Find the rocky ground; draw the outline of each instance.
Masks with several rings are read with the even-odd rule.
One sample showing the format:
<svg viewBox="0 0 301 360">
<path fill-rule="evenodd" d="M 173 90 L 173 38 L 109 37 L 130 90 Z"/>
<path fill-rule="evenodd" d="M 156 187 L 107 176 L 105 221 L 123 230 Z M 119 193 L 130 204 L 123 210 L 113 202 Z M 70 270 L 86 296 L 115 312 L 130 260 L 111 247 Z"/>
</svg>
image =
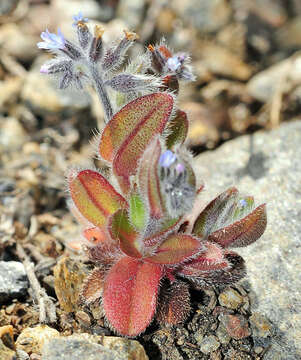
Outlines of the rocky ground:
<svg viewBox="0 0 301 360">
<path fill-rule="evenodd" d="M 0 354 L 0 360 L 25 359 L 37 360 L 76 359 L 249 359 L 301 359 L 300 278 L 300 252 L 301 176 L 300 153 L 301 133 L 300 112 L 301 96 L 301 8 L 299 0 L 204 0 L 200 1 L 94 0 L 2 0 L 0 4 Z M 60 92 L 53 82 L 39 73 L 39 68 L 47 56 L 39 51 L 35 45 L 46 26 L 53 31 L 59 26 L 65 34 L 69 34 L 71 17 L 80 10 L 95 22 L 105 25 L 107 39 L 115 38 L 125 28 L 136 29 L 141 39 L 133 50 L 133 56 L 146 44 L 157 42 L 163 35 L 176 51 L 190 51 L 197 79 L 192 85 L 182 85 L 179 103 L 188 113 L 191 121 L 188 144 L 197 156 L 195 162 L 197 173 L 206 185 L 203 195 L 204 204 L 215 195 L 231 185 L 236 185 L 240 191 L 254 195 L 259 202 L 268 202 L 268 229 L 256 244 L 240 251 L 247 260 L 248 278 L 238 285 L 221 289 L 196 289 L 191 292 L 193 310 L 188 320 L 176 328 L 161 328 L 156 322 L 137 340 L 119 338 L 109 330 L 102 316 L 100 306 L 83 307 L 78 300 L 78 293 L 83 279 L 93 266 L 83 255 L 71 251 L 68 243 L 79 235 L 77 226 L 65 204 L 65 171 L 71 165 L 92 165 L 90 141 L 93 129 L 102 128 L 103 114 L 93 91 L 87 96 L 73 92 Z"/>
</svg>

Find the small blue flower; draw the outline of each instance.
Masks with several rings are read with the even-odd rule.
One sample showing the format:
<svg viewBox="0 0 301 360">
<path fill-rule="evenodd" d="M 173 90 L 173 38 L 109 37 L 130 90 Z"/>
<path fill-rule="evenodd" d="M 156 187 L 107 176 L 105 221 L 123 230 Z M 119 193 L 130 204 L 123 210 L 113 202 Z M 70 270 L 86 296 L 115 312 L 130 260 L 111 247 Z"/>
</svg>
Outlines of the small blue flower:
<svg viewBox="0 0 301 360">
<path fill-rule="evenodd" d="M 159 165 L 166 168 L 173 164 L 176 160 L 176 156 L 172 151 L 168 150 L 166 150 L 160 157 L 159 161 Z"/>
<path fill-rule="evenodd" d="M 173 72 L 177 71 L 178 69 L 182 64 L 181 60 L 180 62 L 178 56 L 175 56 L 173 57 L 168 58 L 167 63 L 168 69 Z"/>
<path fill-rule="evenodd" d="M 46 31 L 41 33 L 41 37 L 43 41 L 44 42 L 40 42 L 36 45 L 41 49 L 52 50 L 64 49 L 65 47 L 65 40 L 63 35 L 59 28 L 58 30 L 58 34 L 50 33 L 48 29 L 46 29 Z"/>
<path fill-rule="evenodd" d="M 76 15 L 75 15 L 72 17 L 74 21 L 75 22 L 71 25 L 74 27 L 76 27 L 78 24 L 78 22 L 86 23 L 90 20 L 88 18 L 84 18 L 82 13 L 81 11 Z"/>
<path fill-rule="evenodd" d="M 240 199 L 239 202 L 239 206 L 242 208 L 247 206 L 248 204 L 248 202 L 244 199 Z"/>
</svg>

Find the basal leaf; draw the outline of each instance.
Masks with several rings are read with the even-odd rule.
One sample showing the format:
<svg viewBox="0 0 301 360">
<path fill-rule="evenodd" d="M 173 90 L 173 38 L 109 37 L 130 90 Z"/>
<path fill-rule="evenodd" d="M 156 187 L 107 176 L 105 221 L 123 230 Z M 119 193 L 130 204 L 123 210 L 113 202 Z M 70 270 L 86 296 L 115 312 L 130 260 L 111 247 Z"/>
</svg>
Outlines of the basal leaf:
<svg viewBox="0 0 301 360">
<path fill-rule="evenodd" d="M 100 173 L 92 170 L 84 170 L 74 174 L 74 173 L 69 176 L 69 188 L 71 197 L 75 205 L 81 214 L 91 223 L 97 227 L 102 227 L 106 222 L 107 218 L 121 208 L 125 208 L 127 204 L 125 200 Z"/>
<path fill-rule="evenodd" d="M 103 295 L 103 305 L 105 314 L 107 319 L 115 331 L 122 335 L 127 336 L 134 337 L 143 332 L 152 320 L 156 310 L 158 289 L 160 280 L 162 276 L 162 267 L 159 265 L 143 262 L 126 256 L 119 260 L 110 270 L 105 280 Z"/>
<path fill-rule="evenodd" d="M 170 284 L 168 288 L 163 286 L 160 295 L 160 301 L 158 306 L 158 310 L 156 316 L 157 320 L 163 325 L 175 325 L 184 321 L 185 321 L 189 314 L 191 309 L 190 302 L 189 285 L 181 281 L 177 280 Z"/>
<path fill-rule="evenodd" d="M 189 265 L 184 264 L 177 274 L 186 278 L 200 286 L 216 286 L 223 285 L 221 286 L 232 284 L 238 281 L 243 278 L 246 274 L 245 263 L 242 257 L 234 252 L 229 251 L 225 253 L 225 266 L 215 270 L 203 271 L 192 269 Z"/>
<path fill-rule="evenodd" d="M 252 212 L 248 215 L 242 219 L 235 222 L 234 223 L 216 231 L 209 235 L 209 240 L 219 244 L 223 247 L 241 247 L 246 246 L 254 242 L 262 235 L 265 230 L 267 222 L 266 212 L 266 208 L 265 204 L 259 206 Z"/>
<path fill-rule="evenodd" d="M 91 272 L 89 276 L 85 279 L 83 287 L 80 295 L 86 304 L 90 304 L 97 300 L 101 297 L 103 291 L 104 281 L 104 277 L 105 273 L 103 269 L 99 268 L 97 268 Z"/>
<path fill-rule="evenodd" d="M 173 105 L 173 99 L 170 95 L 162 93 L 153 93 L 155 94 L 146 95 L 134 100 L 123 107 L 121 110 L 116 113 L 106 126 L 100 139 L 99 146 L 99 153 L 103 159 L 112 162 L 117 152 L 126 139 L 131 139 L 131 143 L 135 137 L 152 136 L 157 132 L 161 133 L 171 113 Z M 134 149 L 132 151 L 140 155 L 141 148 Z"/>
<path fill-rule="evenodd" d="M 117 151 L 113 161 L 113 171 L 123 191 L 127 193 L 130 186 L 130 177 L 136 174 L 139 161 L 145 150 L 155 136 L 162 133 L 171 114 L 173 106 L 173 99 L 171 95 L 161 93 L 157 94 L 152 94 L 156 101 L 152 102 L 152 98 L 143 97 L 138 99 L 143 104 L 142 109 L 148 109 L 148 112 L 144 111 L 140 116 L 139 121 L 134 129 L 128 135 Z"/>
<path fill-rule="evenodd" d="M 182 266 L 181 273 L 189 276 L 201 276 L 204 271 L 214 271 L 223 269 L 225 270 L 230 268 L 230 263 L 225 259 L 224 254 L 224 250 L 214 243 L 207 242 L 203 245 L 205 245 L 205 250 L 200 253 L 197 257 L 190 261 L 186 263 Z"/>
<path fill-rule="evenodd" d="M 160 227 L 160 230 L 154 233 L 150 236 L 146 236 L 143 241 L 145 246 L 148 247 L 153 247 L 162 242 L 162 238 L 166 238 L 167 234 L 170 233 L 175 232 L 179 223 L 181 220 L 180 216 L 179 218 L 175 219 L 168 219 L 164 221 L 163 222 Z"/>
<path fill-rule="evenodd" d="M 158 137 L 146 148 L 140 162 L 138 173 L 139 185 L 140 192 L 145 196 L 148 201 L 150 209 L 150 217 L 153 218 L 159 219 L 163 217 L 164 213 L 163 201 L 161 195 L 159 178 L 158 173 L 158 163 L 161 153 L 161 147 L 160 142 Z"/>
<path fill-rule="evenodd" d="M 126 210 L 121 209 L 115 213 L 110 219 L 109 224 L 109 230 L 113 239 L 119 240 L 120 248 L 126 255 L 137 258 L 141 258 L 143 256 L 140 252 L 140 244 L 139 240 L 140 240 L 139 234 L 132 224 L 130 223 L 128 215 Z"/>
<path fill-rule="evenodd" d="M 188 121 L 187 116 L 185 112 L 178 109 L 175 118 L 169 123 L 168 128 L 169 134 L 166 139 L 166 145 L 168 149 L 171 149 L 174 145 L 179 144 L 183 144 L 187 136 L 188 130 Z"/>
<path fill-rule="evenodd" d="M 238 190 L 233 187 L 227 190 L 221 194 L 207 205 L 205 209 L 199 215 L 194 224 L 193 230 L 192 232 L 198 236 L 203 238 L 208 236 L 212 232 L 222 227 L 225 222 L 232 218 L 233 214 L 236 204 L 238 196 Z"/>
<path fill-rule="evenodd" d="M 182 262 L 187 260 L 194 255 L 196 255 L 202 248 L 200 241 L 196 238 L 192 236 L 183 234 L 171 234 L 156 250 L 156 254 L 150 257 L 145 259 L 145 260 L 153 263 L 170 265 L 174 264 L 178 264 Z"/>
</svg>

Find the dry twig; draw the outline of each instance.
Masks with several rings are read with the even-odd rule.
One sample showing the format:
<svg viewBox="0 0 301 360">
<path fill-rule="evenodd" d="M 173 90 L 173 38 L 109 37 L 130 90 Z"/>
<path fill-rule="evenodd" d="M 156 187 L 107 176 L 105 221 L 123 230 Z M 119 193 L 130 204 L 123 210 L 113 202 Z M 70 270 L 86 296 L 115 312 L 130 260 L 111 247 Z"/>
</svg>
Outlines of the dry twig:
<svg viewBox="0 0 301 360">
<path fill-rule="evenodd" d="M 33 294 L 32 294 L 34 299 L 39 307 L 39 317 L 40 323 L 45 323 L 49 322 L 52 323 L 56 322 L 56 310 L 55 305 L 52 300 L 47 294 L 45 290 L 41 286 L 35 274 L 34 269 L 33 263 L 31 263 L 29 258 L 20 244 L 17 244 L 16 250 L 19 258 L 22 262 L 24 266 Z"/>
</svg>

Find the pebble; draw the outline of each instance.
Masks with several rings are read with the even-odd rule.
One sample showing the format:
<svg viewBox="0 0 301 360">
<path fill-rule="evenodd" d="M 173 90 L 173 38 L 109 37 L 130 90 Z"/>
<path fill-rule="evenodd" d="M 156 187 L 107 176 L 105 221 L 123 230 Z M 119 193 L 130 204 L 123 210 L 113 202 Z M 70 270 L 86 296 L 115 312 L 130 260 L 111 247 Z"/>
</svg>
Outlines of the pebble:
<svg viewBox="0 0 301 360">
<path fill-rule="evenodd" d="M 17 24 L 10 22 L 12 23 L 2 24 L 0 30 L 0 37 L 1 51 L 7 52 L 10 55 L 22 61 L 32 61 L 34 57 L 38 54 L 39 50 L 36 45 L 37 39 L 35 36 L 29 34 Z"/>
<path fill-rule="evenodd" d="M 42 353 L 42 358 L 49 360 L 83 360 L 81 359 L 90 360 L 121 360 L 118 353 L 104 348 L 103 346 L 92 342 L 78 335 L 79 336 L 72 336 L 61 338 L 53 339 L 46 343 L 43 348 Z"/>
<path fill-rule="evenodd" d="M 149 360 L 142 345 L 137 341 L 124 338 L 107 336 L 101 337 L 84 334 L 79 334 L 66 337 L 64 337 L 53 339 L 44 345 L 43 352 L 43 359 L 52 360 L 83 360 L 81 359 L 90 360 Z"/>
<path fill-rule="evenodd" d="M 131 29 L 137 29 L 141 23 L 142 18 L 144 13 L 145 5 L 145 1 L 143 0 L 120 0 L 118 5 L 117 12 L 117 17 L 121 19 L 126 22 L 127 26 Z"/>
<path fill-rule="evenodd" d="M 223 324 L 220 324 L 216 332 L 216 334 L 221 344 L 226 345 L 230 342 L 231 338 L 232 337 L 228 334 L 227 330 Z"/>
<path fill-rule="evenodd" d="M 117 352 L 122 360 L 148 360 L 148 358 L 142 345 L 137 341 L 119 337 L 111 336 L 104 336 L 102 342 L 103 346 L 106 348 Z"/>
<path fill-rule="evenodd" d="M 54 281 L 55 291 L 60 304 L 61 309 L 67 312 L 75 312 L 82 309 L 79 303 L 79 297 L 84 279 L 86 278 L 89 272 L 89 268 L 77 259 L 69 257 L 63 257 L 54 268 Z"/>
<path fill-rule="evenodd" d="M 177 12 L 179 16 L 190 24 L 197 28 L 201 32 L 205 32 L 205 33 L 217 31 L 218 30 L 227 23 L 231 15 L 231 9 L 228 2 L 225 0 L 201 0 L 203 1 L 195 0 L 187 1 L 177 0 L 173 0 L 171 3 L 172 8 Z"/>
<path fill-rule="evenodd" d="M 14 360 L 16 359 L 15 355 L 15 351 L 14 351 L 7 347 L 3 344 L 2 340 L 0 340 L 0 359 L 3 360 Z"/>
<path fill-rule="evenodd" d="M 235 290 L 232 288 L 228 288 L 220 294 L 218 298 L 221 305 L 227 308 L 234 309 L 236 309 L 242 305 L 244 301 L 243 297 Z"/>
<path fill-rule="evenodd" d="M 251 333 L 248 326 L 248 322 L 246 318 L 241 315 L 237 315 L 223 314 L 219 316 L 220 323 L 221 322 L 222 323 L 231 338 L 233 338 L 237 340 L 250 336 Z"/>
<path fill-rule="evenodd" d="M 207 354 L 209 354 L 219 348 L 220 344 L 216 337 L 212 335 L 205 337 L 199 345 L 200 345 L 200 349 L 202 353 Z"/>
<path fill-rule="evenodd" d="M 18 350 L 22 350 L 29 354 L 34 353 L 40 355 L 43 347 L 45 343 L 52 339 L 60 336 L 58 331 L 45 325 L 39 325 L 31 329 L 30 327 L 24 329 L 18 337 L 16 343 L 16 347 Z"/>
<path fill-rule="evenodd" d="M 25 270 L 23 265 L 21 262 L 11 261 L 8 262 L 4 261 L 0 261 L 0 305 L 10 300 L 22 297 L 26 295 L 28 287 L 28 282 Z"/>
<path fill-rule="evenodd" d="M 8 151 L 15 150 L 21 147 L 27 139 L 27 135 L 24 129 L 20 123 L 16 118 L 10 117 L 5 118 L 0 118 L 0 149 Z"/>
</svg>

